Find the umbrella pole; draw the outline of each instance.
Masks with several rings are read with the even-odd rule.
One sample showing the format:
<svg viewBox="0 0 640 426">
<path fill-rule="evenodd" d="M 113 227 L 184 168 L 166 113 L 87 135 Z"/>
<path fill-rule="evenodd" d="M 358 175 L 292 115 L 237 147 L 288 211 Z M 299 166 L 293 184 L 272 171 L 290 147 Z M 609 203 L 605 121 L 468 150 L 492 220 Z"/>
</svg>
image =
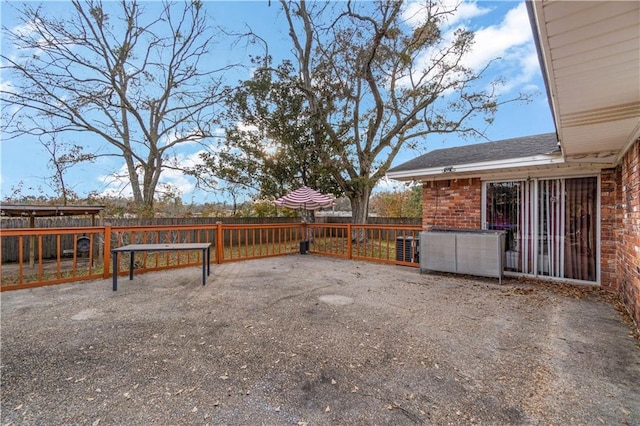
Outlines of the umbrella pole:
<svg viewBox="0 0 640 426">
<path fill-rule="evenodd" d="M 308 254 L 310 247 L 310 240 L 311 230 L 307 224 L 310 223 L 309 216 L 309 212 L 306 208 L 301 210 L 301 215 L 303 222 L 303 241 L 300 242 L 300 254 Z"/>
</svg>

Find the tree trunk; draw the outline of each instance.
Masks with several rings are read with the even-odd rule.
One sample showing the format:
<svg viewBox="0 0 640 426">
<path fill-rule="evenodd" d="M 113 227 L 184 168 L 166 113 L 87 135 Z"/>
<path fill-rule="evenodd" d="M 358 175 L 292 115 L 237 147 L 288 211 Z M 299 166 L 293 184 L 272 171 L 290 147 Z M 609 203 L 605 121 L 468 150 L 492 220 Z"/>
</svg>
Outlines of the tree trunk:
<svg viewBox="0 0 640 426">
<path fill-rule="evenodd" d="M 366 224 L 367 222 L 369 204 L 369 200 L 371 192 L 370 188 L 366 188 L 348 197 L 351 203 L 352 211 L 352 223 L 357 224 Z"/>
<path fill-rule="evenodd" d="M 352 210 L 352 224 L 367 224 L 369 201 L 371 192 L 371 188 L 364 188 L 348 197 L 350 198 Z M 364 229 L 360 228 L 352 230 L 352 241 L 363 243 L 365 239 Z"/>
</svg>

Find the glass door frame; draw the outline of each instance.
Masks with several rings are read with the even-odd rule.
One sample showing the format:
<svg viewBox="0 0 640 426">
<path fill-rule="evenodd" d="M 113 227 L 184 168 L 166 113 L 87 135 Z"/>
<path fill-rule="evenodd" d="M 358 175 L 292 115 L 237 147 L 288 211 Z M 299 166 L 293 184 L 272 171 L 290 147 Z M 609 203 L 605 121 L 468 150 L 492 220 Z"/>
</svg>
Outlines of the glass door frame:
<svg viewBox="0 0 640 426">
<path fill-rule="evenodd" d="M 556 277 L 539 272 L 539 238 L 532 238 L 530 247 L 521 247 L 521 250 L 526 250 L 532 252 L 528 256 L 531 260 L 531 272 L 527 273 L 523 272 L 504 271 L 504 275 L 515 276 L 523 276 L 570 283 L 593 285 L 600 285 L 601 280 L 601 182 L 600 174 L 569 174 L 565 176 L 548 176 L 522 177 L 506 176 L 502 178 L 493 178 L 482 181 L 481 201 L 482 205 L 481 211 L 482 229 L 488 229 L 487 212 L 487 185 L 494 183 L 514 183 L 518 182 L 528 187 L 526 191 L 528 195 L 526 202 L 533 202 L 529 209 L 531 217 L 529 221 L 531 228 L 529 235 L 540 235 L 539 185 L 540 181 L 557 180 L 564 180 L 576 178 L 596 178 L 596 203 L 595 207 L 596 221 L 596 244 L 595 271 L 596 281 L 589 281 L 567 278 Z M 527 257 L 522 257 L 520 261 L 519 270 L 527 269 L 523 263 L 527 261 Z M 563 213 L 566 201 L 563 193 L 562 206 Z M 522 210 L 522 203 L 526 201 L 523 196 L 518 207 Z M 564 265 L 564 253 L 560 261 Z M 524 224 L 519 224 L 521 230 Z M 565 188 L 564 181 L 561 188 Z M 564 222 L 564 218 L 560 219 Z"/>
</svg>

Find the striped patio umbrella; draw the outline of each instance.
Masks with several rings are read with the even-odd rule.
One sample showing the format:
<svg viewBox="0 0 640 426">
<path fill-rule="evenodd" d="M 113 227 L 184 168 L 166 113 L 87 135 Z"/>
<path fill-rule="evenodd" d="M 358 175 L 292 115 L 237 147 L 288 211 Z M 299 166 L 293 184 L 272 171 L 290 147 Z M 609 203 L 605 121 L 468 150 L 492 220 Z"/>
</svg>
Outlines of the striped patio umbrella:
<svg viewBox="0 0 640 426">
<path fill-rule="evenodd" d="M 274 204 L 281 207 L 285 207 L 293 209 L 310 210 L 317 210 L 323 208 L 332 207 L 335 203 L 333 198 L 327 195 L 321 193 L 306 186 L 303 186 L 298 189 L 274 201 Z"/>
</svg>

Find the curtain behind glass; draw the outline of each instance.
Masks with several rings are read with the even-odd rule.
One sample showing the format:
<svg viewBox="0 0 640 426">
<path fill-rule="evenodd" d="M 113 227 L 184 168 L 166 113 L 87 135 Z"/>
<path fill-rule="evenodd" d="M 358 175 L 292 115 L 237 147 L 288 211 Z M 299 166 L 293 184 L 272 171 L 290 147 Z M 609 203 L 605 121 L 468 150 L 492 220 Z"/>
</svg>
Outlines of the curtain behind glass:
<svg viewBox="0 0 640 426">
<path fill-rule="evenodd" d="M 594 177 L 566 179 L 565 186 L 565 278 L 589 281 L 596 281 L 596 225 L 597 179 Z"/>
</svg>

